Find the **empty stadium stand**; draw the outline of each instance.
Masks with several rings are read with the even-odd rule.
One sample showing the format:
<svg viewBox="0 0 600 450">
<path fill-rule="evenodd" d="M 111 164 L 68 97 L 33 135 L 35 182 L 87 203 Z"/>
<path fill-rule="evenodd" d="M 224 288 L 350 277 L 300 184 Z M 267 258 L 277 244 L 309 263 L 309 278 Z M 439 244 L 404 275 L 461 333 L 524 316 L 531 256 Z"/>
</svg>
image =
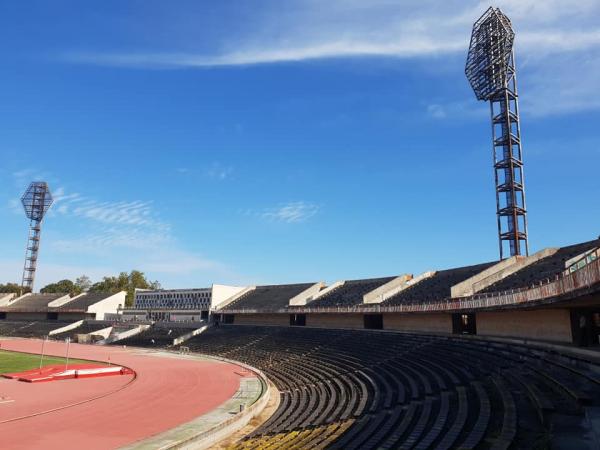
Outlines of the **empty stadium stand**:
<svg viewBox="0 0 600 450">
<path fill-rule="evenodd" d="M 51 331 L 58 329 L 67 325 L 72 322 L 54 321 L 12 321 L 0 320 L 0 336 L 24 337 L 29 338 L 42 338 L 48 335 Z"/>
<path fill-rule="evenodd" d="M 451 287 L 479 273 L 495 264 L 495 262 L 491 262 L 477 265 L 438 271 L 432 276 L 421 281 L 407 288 L 395 295 L 385 300 L 381 306 L 390 306 L 402 304 L 423 302 L 450 298 L 451 294 Z"/>
<path fill-rule="evenodd" d="M 315 283 L 304 283 L 300 284 L 276 285 L 258 286 L 226 306 L 227 308 L 236 309 L 272 309 L 285 308 L 288 306 L 289 300 L 311 287 Z"/>
<path fill-rule="evenodd" d="M 382 278 L 356 280 L 350 280 L 319 298 L 308 304 L 312 307 L 350 306 L 353 306 L 362 304 L 364 295 L 391 281 L 397 277 L 384 277 Z"/>
<path fill-rule="evenodd" d="M 13 310 L 42 310 L 48 308 L 48 304 L 53 301 L 65 296 L 69 294 L 33 294 L 25 296 L 12 302 L 8 305 L 3 306 L 2 309 L 10 311 Z"/>
<path fill-rule="evenodd" d="M 119 345 L 126 345 L 142 347 L 165 348 L 171 347 L 176 339 L 197 329 L 199 325 L 190 328 L 178 327 L 170 327 L 166 324 L 162 324 L 159 326 L 153 326 L 140 333 L 125 339 L 115 342 Z"/>
<path fill-rule="evenodd" d="M 79 310 L 86 311 L 91 306 L 103 300 L 112 295 L 112 293 L 98 292 L 88 293 L 82 296 L 79 296 L 71 300 L 56 308 L 58 311 L 63 310 Z"/>
<path fill-rule="evenodd" d="M 19 329 L 30 326 L 34 322 L 22 321 L 14 321 L 0 320 L 0 336 L 15 336 Z"/>
<path fill-rule="evenodd" d="M 321 282 L 245 288 L 226 299 L 224 308 L 215 309 L 216 325 L 182 344 L 191 351 L 240 361 L 263 371 L 277 387 L 281 398 L 275 413 L 234 447 L 240 449 L 330 448 L 335 449 L 461 449 L 600 448 L 600 354 L 559 344 L 600 347 L 600 261 L 596 252 L 580 260 L 581 255 L 600 246 L 600 239 L 559 249 L 509 275 L 479 293 L 451 298 L 452 287 L 496 264 L 488 263 L 428 273 L 409 286 L 403 278 L 389 277 L 347 281 L 322 292 Z M 0 308 L 0 336 L 42 337 L 66 325 L 71 317 L 86 321 L 79 327 L 52 337 L 60 340 L 111 326 L 111 334 L 100 343 L 177 350 L 174 340 L 200 327 L 203 323 L 128 321 L 116 314 L 110 316 L 115 322 L 89 322 L 89 314 L 80 314 L 107 294 L 87 294 L 51 308 L 47 305 L 61 295 L 43 296 L 35 294 Z M 365 294 L 378 295 L 384 290 L 391 296 L 380 303 L 363 304 Z M 322 296 L 309 302 L 318 291 Z"/>
<path fill-rule="evenodd" d="M 119 306 L 125 303 L 125 297 L 126 293 L 123 291 L 115 293 L 106 293 L 102 292 L 86 293 L 72 297 L 67 294 L 27 294 L 7 302 L 3 301 L 0 307 L 0 320 L 8 319 L 18 321 L 26 320 L 31 321 L 58 320 L 65 322 L 74 322 L 79 320 L 90 319 L 104 320 L 106 314 L 118 314 Z"/>
<path fill-rule="evenodd" d="M 528 287 L 545 280 L 554 278 L 566 269 L 565 265 L 568 260 L 595 248 L 600 247 L 600 239 L 561 248 L 554 254 L 540 260 L 530 265 L 485 289 L 485 292 L 497 292 Z"/>
<path fill-rule="evenodd" d="M 60 333 L 55 334 L 51 336 L 52 339 L 61 340 L 68 338 L 72 341 L 76 340 L 77 335 L 82 334 L 89 334 L 109 327 L 111 323 L 105 322 L 88 322 L 86 321 L 76 328 Z"/>
<path fill-rule="evenodd" d="M 545 448 L 554 445 L 563 448 L 593 448 L 589 437 L 600 412 L 600 360 L 521 345 L 477 339 L 382 332 L 243 326 L 217 326 L 185 343 L 193 351 L 241 361 L 261 369 L 278 387 L 281 399 L 278 409 L 268 420 L 234 447 L 239 449 L 262 448 L 402 449 Z"/>
</svg>

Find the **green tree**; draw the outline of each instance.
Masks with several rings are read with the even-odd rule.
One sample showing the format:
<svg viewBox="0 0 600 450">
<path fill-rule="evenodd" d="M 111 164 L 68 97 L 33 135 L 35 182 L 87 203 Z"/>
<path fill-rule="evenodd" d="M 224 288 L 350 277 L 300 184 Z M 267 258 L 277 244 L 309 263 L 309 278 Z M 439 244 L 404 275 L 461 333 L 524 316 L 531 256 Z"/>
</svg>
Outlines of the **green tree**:
<svg viewBox="0 0 600 450">
<path fill-rule="evenodd" d="M 90 292 L 116 292 L 117 289 L 116 284 L 116 277 L 105 277 L 100 281 L 95 283 L 89 288 Z"/>
<path fill-rule="evenodd" d="M 143 272 L 137 270 L 133 270 L 129 273 L 125 272 L 121 272 L 118 276 L 104 277 L 103 280 L 94 284 L 90 288 L 90 292 L 109 292 L 114 293 L 122 291 L 127 291 L 125 306 L 129 307 L 133 305 L 134 298 L 136 289 L 159 289 L 161 284 L 157 281 L 152 282 L 148 280 Z"/>
<path fill-rule="evenodd" d="M 61 280 L 55 283 L 51 283 L 40 290 L 41 293 L 49 294 L 50 293 L 62 293 L 69 294 L 72 296 L 78 295 L 82 292 L 80 288 L 75 285 L 73 281 L 65 279 L 66 280 Z"/>
<path fill-rule="evenodd" d="M 89 290 L 92 284 L 90 279 L 87 275 L 83 275 L 79 277 L 78 277 L 75 282 L 75 286 L 81 290 L 83 292 L 85 292 Z"/>
<path fill-rule="evenodd" d="M 22 289 L 21 286 L 16 283 L 9 283 L 11 282 L 4 284 L 0 284 L 0 293 L 11 293 L 20 294 Z M 29 288 L 23 288 L 23 293 L 27 293 L 31 291 L 30 290 Z"/>
</svg>

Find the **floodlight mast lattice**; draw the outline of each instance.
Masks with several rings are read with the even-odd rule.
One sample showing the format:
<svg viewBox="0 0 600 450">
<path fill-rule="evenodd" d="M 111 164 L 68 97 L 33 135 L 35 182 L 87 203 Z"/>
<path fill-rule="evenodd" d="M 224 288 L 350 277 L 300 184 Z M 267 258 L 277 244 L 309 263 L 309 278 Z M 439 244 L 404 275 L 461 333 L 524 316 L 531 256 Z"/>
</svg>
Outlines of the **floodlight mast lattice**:
<svg viewBox="0 0 600 450">
<path fill-rule="evenodd" d="M 41 234 L 41 226 L 43 219 L 53 202 L 52 196 L 46 182 L 32 182 L 24 194 L 21 199 L 26 215 L 30 220 L 29 232 L 25 258 L 21 288 L 33 291 Z"/>
<path fill-rule="evenodd" d="M 492 138 L 496 189 L 497 223 L 499 239 L 500 259 L 505 258 L 505 243 L 507 243 L 510 256 L 529 255 L 525 193 L 516 73 L 513 45 L 515 35 L 510 20 L 497 8 L 490 7 L 475 23 L 473 27 L 465 71 L 468 80 L 478 100 L 490 101 L 492 125 Z"/>
</svg>

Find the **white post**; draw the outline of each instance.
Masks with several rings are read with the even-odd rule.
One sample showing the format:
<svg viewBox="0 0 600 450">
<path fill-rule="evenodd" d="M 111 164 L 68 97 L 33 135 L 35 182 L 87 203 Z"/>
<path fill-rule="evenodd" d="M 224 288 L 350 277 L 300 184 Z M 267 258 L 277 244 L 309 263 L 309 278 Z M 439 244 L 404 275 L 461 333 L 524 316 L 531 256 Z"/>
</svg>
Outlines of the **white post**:
<svg viewBox="0 0 600 450">
<path fill-rule="evenodd" d="M 68 368 L 69 355 L 70 337 L 67 337 L 66 340 L 67 345 L 66 352 L 66 357 L 65 372 Z"/>
<path fill-rule="evenodd" d="M 40 363 L 39 369 L 41 370 L 42 368 L 44 356 L 44 350 L 46 341 L 48 338 L 48 336 L 45 336 L 42 342 L 42 347 Z"/>
</svg>

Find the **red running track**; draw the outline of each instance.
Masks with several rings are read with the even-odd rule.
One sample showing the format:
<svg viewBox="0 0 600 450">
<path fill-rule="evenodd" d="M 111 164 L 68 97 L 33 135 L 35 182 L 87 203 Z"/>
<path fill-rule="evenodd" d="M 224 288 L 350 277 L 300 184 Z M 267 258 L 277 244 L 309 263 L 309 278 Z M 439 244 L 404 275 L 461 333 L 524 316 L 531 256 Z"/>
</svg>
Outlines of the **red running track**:
<svg viewBox="0 0 600 450">
<path fill-rule="evenodd" d="M 192 420 L 214 409 L 232 397 L 239 387 L 241 368 L 233 364 L 208 360 L 204 361 L 158 356 L 120 347 L 71 344 L 69 357 L 99 361 L 106 361 L 131 368 L 136 372 L 136 376 L 126 375 L 101 378 L 80 379 L 34 384 L 5 379 L 0 379 L 0 446 L 2 450 L 53 449 L 73 449 L 102 450 L 121 447 L 165 431 Z M 41 340 L 12 339 L 0 341 L 1 349 L 35 353 L 41 352 Z M 49 355 L 65 356 L 65 343 L 47 342 L 44 352 Z"/>
</svg>

